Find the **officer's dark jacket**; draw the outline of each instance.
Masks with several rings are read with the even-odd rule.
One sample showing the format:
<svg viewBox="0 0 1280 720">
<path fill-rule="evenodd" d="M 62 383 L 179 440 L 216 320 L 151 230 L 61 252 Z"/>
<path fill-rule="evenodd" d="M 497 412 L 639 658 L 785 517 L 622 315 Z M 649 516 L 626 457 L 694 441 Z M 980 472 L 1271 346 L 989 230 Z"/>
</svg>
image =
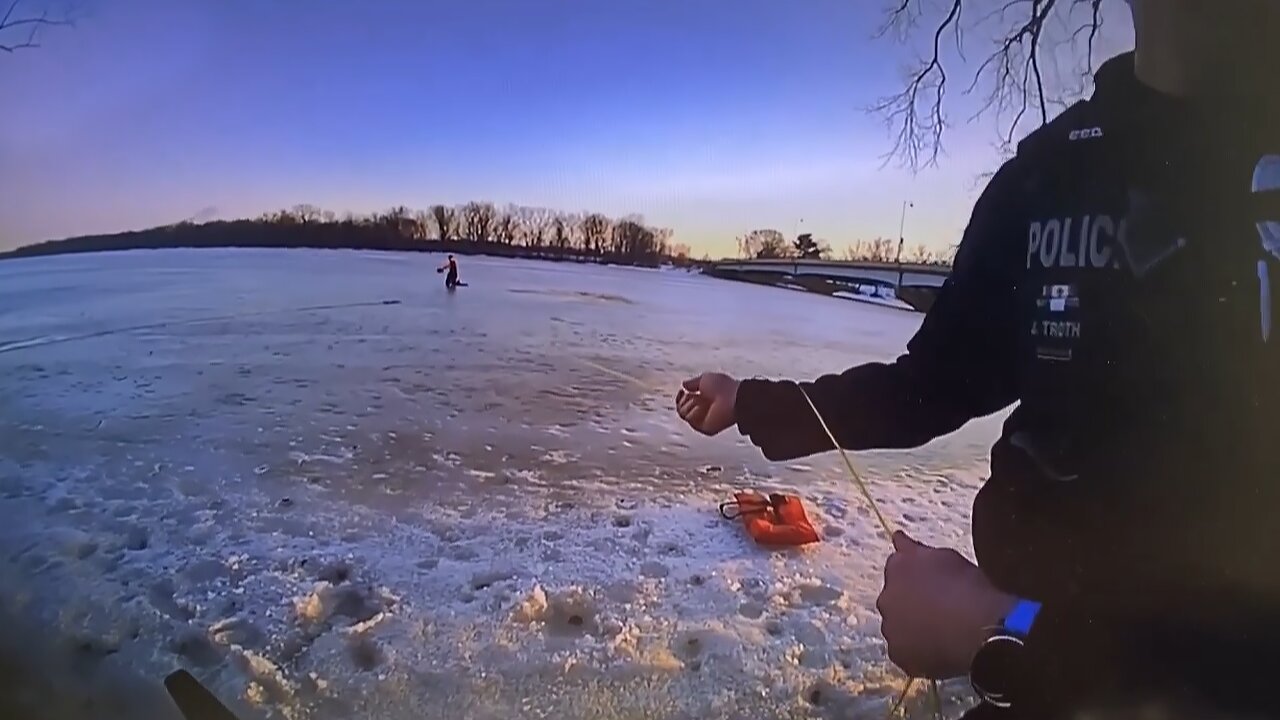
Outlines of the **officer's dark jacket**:
<svg viewBox="0 0 1280 720">
<path fill-rule="evenodd" d="M 1131 53 L 1100 67 L 1093 94 L 1026 138 L 978 199 L 948 279 L 905 353 L 894 362 L 866 364 L 804 384 L 846 449 L 912 448 L 1016 403 L 991 454 L 991 473 L 973 508 L 973 548 L 986 575 L 1003 590 L 1046 603 L 1028 646 L 1035 660 L 1034 702 L 1057 706 L 1121 688 L 1160 693 L 1187 687 L 1215 702 L 1266 702 L 1273 693 L 1250 653 L 1280 650 L 1280 395 L 1280 116 L 1251 108 L 1204 108 L 1158 94 L 1135 81 Z M 832 449 L 793 383 L 751 380 L 742 383 L 736 403 L 740 429 L 771 459 L 789 459 Z"/>
</svg>

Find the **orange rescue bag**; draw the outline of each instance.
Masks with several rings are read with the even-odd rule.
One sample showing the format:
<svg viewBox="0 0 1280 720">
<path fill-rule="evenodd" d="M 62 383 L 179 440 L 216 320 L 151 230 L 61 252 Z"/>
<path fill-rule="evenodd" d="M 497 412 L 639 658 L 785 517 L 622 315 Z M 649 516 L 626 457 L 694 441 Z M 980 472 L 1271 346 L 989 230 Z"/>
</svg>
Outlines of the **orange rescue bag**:
<svg viewBox="0 0 1280 720">
<path fill-rule="evenodd" d="M 721 504 L 720 513 L 727 519 L 740 518 L 746 531 L 757 543 L 774 546 L 799 546 L 816 542 L 820 539 L 808 519 L 800 499 L 797 495 L 772 493 L 767 497 L 757 492 L 750 491 L 735 493 L 735 500 Z"/>
</svg>

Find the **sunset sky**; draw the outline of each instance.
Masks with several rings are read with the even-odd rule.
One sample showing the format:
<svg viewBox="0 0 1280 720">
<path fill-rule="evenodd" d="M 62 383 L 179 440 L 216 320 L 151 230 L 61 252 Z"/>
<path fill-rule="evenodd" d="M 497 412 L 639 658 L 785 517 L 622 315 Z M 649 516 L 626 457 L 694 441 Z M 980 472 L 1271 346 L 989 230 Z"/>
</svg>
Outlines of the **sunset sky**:
<svg viewBox="0 0 1280 720">
<path fill-rule="evenodd" d="M 907 218 L 906 239 L 941 248 L 957 240 L 977 191 L 976 176 L 995 167 L 997 128 L 991 120 L 965 125 L 974 102 L 959 95 L 969 76 L 956 78 L 953 132 L 940 167 L 916 175 L 880 166 L 892 136 L 864 107 L 900 86 L 900 70 L 916 50 L 872 36 L 885 14 L 879 0 L 369 0 L 362 2 L 279 0 L 83 0 L 78 26 L 47 31 L 41 47 L 0 55 L 0 249 L 67 235 L 134 229 L 182 220 L 242 217 L 301 202 L 360 213 L 401 204 L 416 208 L 475 199 L 614 214 L 640 213 L 701 254 L 733 254 L 735 236 L 758 226 L 812 232 L 839 248 L 858 238 L 896 235 L 903 200 L 916 203 Z M 1107 39 L 1118 50 L 1132 42 L 1122 15 Z"/>
</svg>

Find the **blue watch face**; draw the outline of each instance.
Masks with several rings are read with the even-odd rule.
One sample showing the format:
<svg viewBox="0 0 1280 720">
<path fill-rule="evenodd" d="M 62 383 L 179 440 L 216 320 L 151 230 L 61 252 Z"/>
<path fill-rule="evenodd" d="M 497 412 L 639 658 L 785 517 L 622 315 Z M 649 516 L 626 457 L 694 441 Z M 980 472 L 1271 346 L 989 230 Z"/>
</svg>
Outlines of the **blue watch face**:
<svg viewBox="0 0 1280 720">
<path fill-rule="evenodd" d="M 1004 619 L 1003 628 L 1007 631 L 1024 638 L 1029 634 L 1040 609 L 1040 603 L 1021 599 Z"/>
</svg>

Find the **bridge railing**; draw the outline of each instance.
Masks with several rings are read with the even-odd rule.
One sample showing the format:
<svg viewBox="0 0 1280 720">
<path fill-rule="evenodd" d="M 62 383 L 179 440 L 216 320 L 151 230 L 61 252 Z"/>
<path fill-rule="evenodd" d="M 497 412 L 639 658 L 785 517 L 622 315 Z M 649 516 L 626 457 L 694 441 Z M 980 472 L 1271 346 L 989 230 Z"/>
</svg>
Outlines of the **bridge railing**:
<svg viewBox="0 0 1280 720">
<path fill-rule="evenodd" d="M 839 260 L 788 258 L 751 258 L 749 259 L 725 259 L 710 263 L 714 267 L 733 266 L 750 266 L 769 267 L 773 266 L 840 267 L 848 267 L 883 270 L 901 270 L 931 274 L 949 275 L 952 267 L 947 264 L 873 261 L 869 260 Z"/>
<path fill-rule="evenodd" d="M 898 263 L 787 259 L 768 259 L 728 260 L 704 266 L 703 272 L 713 277 L 771 285 L 781 285 L 784 277 L 788 286 L 798 286 L 810 292 L 828 295 L 849 291 L 851 285 L 893 287 L 898 298 L 917 310 L 925 312 L 930 308 L 940 287 L 950 271 L 950 266 Z"/>
</svg>

